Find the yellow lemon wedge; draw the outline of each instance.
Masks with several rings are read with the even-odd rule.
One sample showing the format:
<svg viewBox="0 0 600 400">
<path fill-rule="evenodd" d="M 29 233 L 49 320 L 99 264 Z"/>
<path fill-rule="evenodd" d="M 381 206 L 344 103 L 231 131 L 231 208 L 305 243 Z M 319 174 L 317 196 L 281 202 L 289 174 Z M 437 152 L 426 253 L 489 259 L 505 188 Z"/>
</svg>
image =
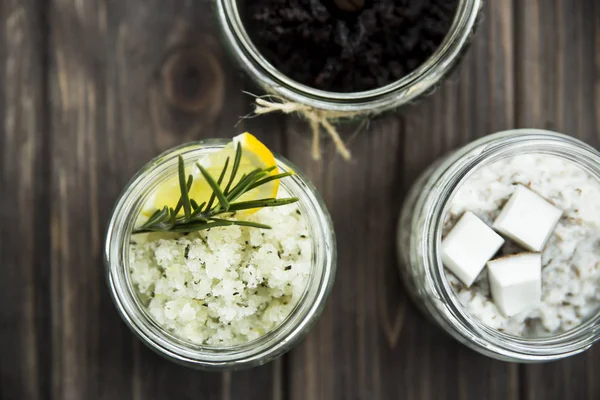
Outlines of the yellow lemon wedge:
<svg viewBox="0 0 600 400">
<path fill-rule="evenodd" d="M 241 156 L 239 166 L 235 178 L 230 185 L 231 189 L 246 175 L 257 169 L 276 167 L 275 157 L 269 149 L 253 135 L 249 133 L 244 133 L 237 136 L 221 150 L 212 153 L 200 160 L 201 164 L 217 182 L 228 158 L 229 160 L 227 170 L 219 187 L 224 191 L 229 183 L 237 149 L 238 143 L 241 148 Z M 150 217 L 157 209 L 161 209 L 165 206 L 172 208 L 176 207 L 180 197 L 179 179 L 177 175 L 168 179 L 157 187 L 153 194 L 148 199 L 142 210 L 144 216 Z M 196 166 L 192 167 L 188 166 L 186 170 L 186 175 L 192 174 L 194 179 L 188 196 L 198 204 L 208 203 L 213 192 L 211 187 Z M 279 180 L 275 179 L 245 193 L 234 202 L 249 201 L 267 198 L 276 198 L 279 187 Z M 253 214 L 257 209 L 242 211 L 246 214 Z M 276 175 L 280 172 L 275 168 L 268 175 Z"/>
</svg>

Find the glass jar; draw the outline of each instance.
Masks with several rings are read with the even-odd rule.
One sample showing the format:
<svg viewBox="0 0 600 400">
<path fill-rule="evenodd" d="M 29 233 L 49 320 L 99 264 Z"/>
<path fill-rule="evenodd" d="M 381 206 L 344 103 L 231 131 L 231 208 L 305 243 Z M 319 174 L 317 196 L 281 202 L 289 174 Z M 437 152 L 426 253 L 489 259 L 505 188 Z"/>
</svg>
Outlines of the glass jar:
<svg viewBox="0 0 600 400">
<path fill-rule="evenodd" d="M 331 219 L 321 198 L 314 187 L 302 173 L 288 161 L 276 155 L 277 164 L 281 171 L 294 171 L 295 175 L 283 179 L 280 184 L 291 196 L 299 198 L 298 207 L 307 220 L 307 225 L 311 232 L 313 253 L 312 258 L 312 269 L 303 295 L 289 316 L 276 328 L 253 341 L 229 347 L 215 347 L 193 344 L 177 337 L 161 327 L 149 314 L 136 294 L 130 275 L 129 260 L 129 246 L 132 229 L 147 197 L 160 183 L 177 173 L 177 159 L 180 154 L 188 164 L 209 153 L 223 148 L 227 142 L 222 140 L 209 140 L 186 144 L 167 151 L 145 165 L 132 179 L 117 202 L 109 224 L 105 247 L 105 261 L 108 284 L 114 302 L 122 318 L 134 333 L 151 349 L 171 360 L 187 366 L 205 369 L 235 369 L 259 365 L 267 362 L 289 350 L 309 331 L 322 311 L 334 281 L 336 265 L 336 242 Z"/>
<path fill-rule="evenodd" d="M 520 129 L 496 133 L 471 143 L 439 160 L 420 176 L 408 193 L 402 208 L 398 228 L 398 250 L 401 274 L 412 298 L 425 314 L 452 336 L 472 349 L 496 359 L 517 362 L 537 362 L 555 360 L 579 353 L 587 349 L 600 338 L 600 312 L 572 330 L 545 338 L 522 338 L 506 334 L 486 325 L 471 315 L 462 305 L 447 281 L 441 258 L 440 249 L 444 219 L 448 212 L 451 200 L 459 187 L 470 177 L 473 172 L 502 159 L 524 153 L 549 154 L 573 163 L 600 181 L 600 152 L 574 138 L 550 131 L 530 129 Z"/>
<path fill-rule="evenodd" d="M 304 104 L 317 109 L 339 113 L 360 114 L 375 114 L 404 105 L 434 90 L 439 83 L 449 74 L 467 49 L 476 26 L 477 18 L 482 5 L 482 0 L 460 0 L 455 18 L 448 34 L 437 50 L 428 60 L 407 76 L 386 86 L 368 91 L 349 93 L 330 92 L 316 89 L 299 83 L 284 75 L 265 59 L 251 41 L 244 27 L 238 4 L 244 4 L 239 0 L 216 0 L 217 16 L 226 45 L 238 63 L 253 80 L 268 93 L 277 95 L 289 101 Z"/>
</svg>

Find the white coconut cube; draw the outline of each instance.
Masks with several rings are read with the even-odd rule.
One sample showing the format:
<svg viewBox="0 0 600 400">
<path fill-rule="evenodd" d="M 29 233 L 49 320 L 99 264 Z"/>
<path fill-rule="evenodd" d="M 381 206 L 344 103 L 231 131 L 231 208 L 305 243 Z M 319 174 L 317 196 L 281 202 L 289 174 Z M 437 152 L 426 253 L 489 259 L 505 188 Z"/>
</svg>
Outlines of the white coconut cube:
<svg viewBox="0 0 600 400">
<path fill-rule="evenodd" d="M 504 239 L 488 226 L 484 222 L 471 212 L 466 212 L 447 235 L 442 242 L 442 260 L 445 267 L 449 270 L 469 288 L 485 266 L 487 261 L 489 261 L 504 243 Z"/>
<path fill-rule="evenodd" d="M 562 210 L 558 208 L 541 196 L 522 185 L 518 185 L 515 191 L 509 200 L 503 208 L 500 214 L 494 222 L 493 228 L 504 236 L 511 239 L 529 251 L 538 252 L 542 251 L 545 245 L 563 214 Z"/>
<path fill-rule="evenodd" d="M 505 316 L 510 317 L 532 308 L 539 304 L 541 300 L 542 280 L 541 282 L 542 268 L 541 253 L 522 253 L 501 258 L 487 262 L 490 288 L 493 300 L 497 307 Z"/>
</svg>

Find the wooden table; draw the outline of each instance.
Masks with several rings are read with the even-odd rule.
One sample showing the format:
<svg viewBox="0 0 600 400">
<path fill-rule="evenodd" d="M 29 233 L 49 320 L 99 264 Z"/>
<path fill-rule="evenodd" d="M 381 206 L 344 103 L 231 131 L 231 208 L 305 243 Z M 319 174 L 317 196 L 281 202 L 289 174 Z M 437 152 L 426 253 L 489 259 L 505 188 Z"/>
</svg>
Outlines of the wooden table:
<svg viewBox="0 0 600 400">
<path fill-rule="evenodd" d="M 38 399 L 258 399 L 436 399 L 600 399 L 600 347 L 562 362 L 524 366 L 493 361 L 467 349 L 427 322 L 408 301 L 396 271 L 395 224 L 404 193 L 420 171 L 445 152 L 491 132 L 516 127 L 547 128 L 570 133 L 597 147 L 600 143 L 600 2 L 593 0 L 488 0 L 484 18 L 463 67 L 435 94 L 400 113 L 375 120 L 356 135 L 353 127 L 343 128 L 355 161 L 346 163 L 328 146 L 320 163 L 310 159 L 310 133 L 306 123 L 293 117 L 270 116 L 236 122 L 251 111 L 252 99 L 241 90 L 259 91 L 228 61 L 217 38 L 209 0 L 1 0 L 0 5 L 0 136 L 0 399 Z M 340 251 L 337 281 L 325 312 L 307 339 L 289 354 L 263 367 L 232 373 L 207 373 L 185 369 L 160 358 L 137 341 L 119 318 L 107 292 L 102 261 L 103 239 L 112 204 L 129 178 L 146 161 L 161 151 L 186 141 L 211 137 L 229 137 L 247 129 L 305 170 L 324 196 L 334 218 Z"/>
</svg>

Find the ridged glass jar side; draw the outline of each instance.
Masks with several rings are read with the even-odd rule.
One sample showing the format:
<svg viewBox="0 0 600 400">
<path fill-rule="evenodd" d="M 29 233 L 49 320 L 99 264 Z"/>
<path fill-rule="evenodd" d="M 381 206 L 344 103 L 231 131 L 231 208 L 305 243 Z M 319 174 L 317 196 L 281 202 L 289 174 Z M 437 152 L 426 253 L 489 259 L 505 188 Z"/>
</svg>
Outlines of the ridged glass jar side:
<svg viewBox="0 0 600 400">
<path fill-rule="evenodd" d="M 449 204 L 456 190 L 476 171 L 499 160 L 521 154 L 549 154 L 574 163 L 600 181 L 600 153 L 591 147 L 571 137 L 550 131 L 529 129 L 522 129 L 502 132 L 487 136 L 464 147 L 444 157 L 422 174 L 410 190 L 403 205 L 398 226 L 397 246 L 400 262 L 400 270 L 408 290 L 413 299 L 426 315 L 459 341 L 480 353 L 505 361 L 526 362 L 548 361 L 562 358 L 584 351 L 600 338 L 600 312 L 571 331 L 544 338 L 521 338 L 505 334 L 482 323 L 467 312 L 447 282 L 439 251 L 444 220 L 449 208 Z"/>
<path fill-rule="evenodd" d="M 174 361 L 187 366 L 204 369 L 237 369 L 263 364 L 286 352 L 304 336 L 316 321 L 323 308 L 334 281 L 337 255 L 333 225 L 324 203 L 314 187 L 304 175 L 288 161 L 276 156 L 277 164 L 282 171 L 294 170 L 295 174 L 281 181 L 281 187 L 292 195 L 299 198 L 298 206 L 305 217 L 312 237 L 312 267 L 304 294 L 292 312 L 278 327 L 255 340 L 241 345 L 226 347 L 216 347 L 195 345 L 179 338 L 159 326 L 148 313 L 135 292 L 129 271 L 129 245 L 131 232 L 145 200 L 156 186 L 176 173 L 178 155 L 182 156 L 187 164 L 211 152 L 221 149 L 227 142 L 219 139 L 185 144 L 162 154 L 143 167 L 127 186 L 115 206 L 108 230 L 105 248 L 105 261 L 108 285 L 115 304 L 122 318 L 137 336 L 154 351 Z"/>
</svg>

